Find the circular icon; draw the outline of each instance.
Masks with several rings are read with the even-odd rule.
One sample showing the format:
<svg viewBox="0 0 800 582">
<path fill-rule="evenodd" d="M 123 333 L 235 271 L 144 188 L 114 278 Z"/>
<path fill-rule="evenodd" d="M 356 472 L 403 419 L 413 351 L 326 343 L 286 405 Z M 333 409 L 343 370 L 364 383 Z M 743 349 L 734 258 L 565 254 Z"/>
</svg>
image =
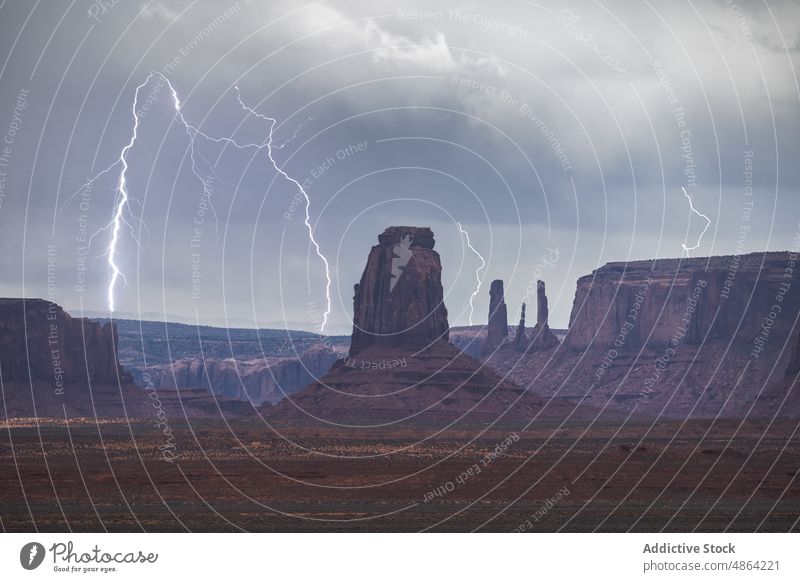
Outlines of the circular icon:
<svg viewBox="0 0 800 582">
<path fill-rule="evenodd" d="M 20 562 L 23 568 L 27 570 L 33 570 L 40 566 L 44 559 L 46 551 L 43 545 L 37 542 L 30 542 L 23 546 L 20 552 Z"/>
</svg>

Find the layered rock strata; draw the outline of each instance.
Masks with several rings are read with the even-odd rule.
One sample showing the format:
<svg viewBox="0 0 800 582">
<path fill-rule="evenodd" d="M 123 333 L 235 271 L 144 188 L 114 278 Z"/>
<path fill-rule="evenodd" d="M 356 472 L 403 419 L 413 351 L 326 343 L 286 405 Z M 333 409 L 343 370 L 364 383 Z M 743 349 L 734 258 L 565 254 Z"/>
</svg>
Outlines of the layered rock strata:
<svg viewBox="0 0 800 582">
<path fill-rule="evenodd" d="M 767 415 L 792 408 L 780 408 L 789 388 L 785 385 L 774 387 L 785 371 L 795 370 L 797 323 L 800 306 L 800 283 L 793 253 L 773 252 L 736 256 L 611 263 L 579 279 L 568 331 L 563 343 L 554 350 L 524 355 L 499 353 L 488 362 L 501 373 L 508 371 L 517 383 L 528 384 L 541 395 L 601 406 L 610 405 L 636 410 L 636 414 L 677 417 Z"/>
<path fill-rule="evenodd" d="M 611 263 L 579 279 L 565 344 L 568 348 L 612 347 L 622 335 L 627 346 L 667 346 L 679 332 L 681 343 L 696 345 L 709 341 L 744 342 L 755 339 L 763 331 L 764 319 L 776 304 L 781 312 L 769 326 L 769 334 L 785 338 L 794 324 L 792 315 L 800 304 L 800 292 L 793 283 L 798 277 L 796 268 L 787 269 L 792 261 L 789 253 L 769 252 L 749 255 Z"/>
<path fill-rule="evenodd" d="M 118 364 L 116 356 L 116 334 L 114 324 L 108 323 L 102 326 L 88 319 L 72 317 L 57 304 L 41 299 L 16 299 L 2 298 L 0 302 L 0 367 L 4 381 L 15 382 L 43 381 L 52 382 L 55 388 L 90 382 L 113 382 L 130 380 Z"/>
</svg>

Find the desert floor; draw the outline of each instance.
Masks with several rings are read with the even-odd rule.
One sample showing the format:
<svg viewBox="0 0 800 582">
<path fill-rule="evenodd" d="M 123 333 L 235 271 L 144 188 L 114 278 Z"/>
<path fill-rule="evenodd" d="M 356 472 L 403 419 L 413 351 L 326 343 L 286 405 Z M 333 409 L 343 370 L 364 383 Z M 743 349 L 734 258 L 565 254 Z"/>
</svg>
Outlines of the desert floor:
<svg viewBox="0 0 800 582">
<path fill-rule="evenodd" d="M 281 437 L 257 421 L 172 423 L 173 440 L 151 421 L 95 421 L 12 420 L 0 426 L 0 523 L 4 531 L 501 531 L 800 531 L 800 445 L 796 422 L 747 420 L 606 424 L 570 423 L 560 427 L 541 425 L 529 430 L 469 427 L 432 436 L 432 431 L 396 430 L 376 439 L 366 431 L 339 431 L 278 427 Z"/>
</svg>

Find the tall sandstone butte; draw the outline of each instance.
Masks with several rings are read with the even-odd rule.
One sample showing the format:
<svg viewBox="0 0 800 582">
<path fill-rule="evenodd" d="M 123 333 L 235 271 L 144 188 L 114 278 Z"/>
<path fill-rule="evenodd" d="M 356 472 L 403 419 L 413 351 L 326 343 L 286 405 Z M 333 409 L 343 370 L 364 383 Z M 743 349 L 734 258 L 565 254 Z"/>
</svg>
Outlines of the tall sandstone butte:
<svg viewBox="0 0 800 582">
<path fill-rule="evenodd" d="M 523 301 L 521 307 L 519 323 L 514 338 L 514 349 L 521 352 L 527 349 L 529 344 L 529 339 L 527 336 L 525 324 L 526 324 L 526 305 Z"/>
<path fill-rule="evenodd" d="M 490 286 L 490 294 L 489 311 L 487 329 L 487 338 L 483 350 L 484 354 L 489 354 L 495 351 L 506 343 L 508 338 L 508 330 L 507 309 L 504 294 L 504 287 L 503 280 L 493 280 Z"/>
<path fill-rule="evenodd" d="M 558 340 L 554 333 L 549 329 L 549 316 L 548 299 L 546 295 L 545 281 L 539 280 L 537 283 L 537 322 L 532 332 L 532 337 L 530 343 L 530 348 L 535 350 L 542 349 L 547 349 L 558 345 Z"/>
<path fill-rule="evenodd" d="M 379 238 L 379 244 L 371 249 L 361 281 L 355 288 L 354 309 L 354 326 L 349 357 L 334 364 L 328 374 L 265 412 L 272 418 L 297 423 L 329 423 L 373 429 L 380 432 L 390 425 L 394 428 L 408 425 L 433 427 L 455 422 L 528 421 L 542 413 L 564 415 L 566 409 L 558 403 L 549 405 L 537 396 L 529 394 L 449 343 L 447 311 L 444 305 L 439 254 L 433 251 L 433 234 L 429 228 L 407 227 L 388 227 Z"/>
<path fill-rule="evenodd" d="M 439 254 L 433 250 L 435 242 L 432 230 L 427 227 L 394 226 L 387 228 L 378 238 L 380 243 L 372 247 L 360 282 L 355 285 L 353 331 L 350 349 L 351 358 L 370 346 L 421 349 L 437 340 L 448 341 L 449 328 L 441 281 L 441 264 Z"/>
</svg>

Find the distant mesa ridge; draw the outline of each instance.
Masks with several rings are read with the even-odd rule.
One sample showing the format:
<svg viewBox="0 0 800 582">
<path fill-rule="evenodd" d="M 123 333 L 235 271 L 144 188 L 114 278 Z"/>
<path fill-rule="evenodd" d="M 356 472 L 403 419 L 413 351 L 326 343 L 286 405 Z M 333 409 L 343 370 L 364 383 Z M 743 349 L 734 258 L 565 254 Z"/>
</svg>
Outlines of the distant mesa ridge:
<svg viewBox="0 0 800 582">
<path fill-rule="evenodd" d="M 294 357 L 258 357 L 244 360 L 231 358 L 182 358 L 170 363 L 138 368 L 134 372 L 134 377 L 140 386 L 147 384 L 143 379 L 147 373 L 148 382 L 161 390 L 169 389 L 202 388 L 213 394 L 244 401 L 248 401 L 257 406 L 267 402 L 274 404 L 311 383 L 314 379 L 325 374 L 336 361 L 342 357 L 341 349 L 317 345 Z"/>
<path fill-rule="evenodd" d="M 114 323 L 100 324 L 85 318 L 73 318 L 54 302 L 39 299 L 1 298 L 0 303 L 0 374 L 3 384 L 3 398 L 0 404 L 0 418 L 31 417 L 98 417 L 158 418 L 159 410 L 173 418 L 247 414 L 253 411 L 252 405 L 211 396 L 204 390 L 164 391 L 157 394 L 133 385 L 131 375 L 120 366 L 117 355 L 117 333 Z"/>
<path fill-rule="evenodd" d="M 41 299 L 24 299 L 0 298 L 0 369 L 6 382 L 52 381 L 62 385 L 68 385 L 92 382 L 104 382 L 131 381 L 118 364 L 116 353 L 116 330 L 112 322 L 101 325 L 89 319 L 72 317 L 57 304 Z"/>
<path fill-rule="evenodd" d="M 666 259 L 607 264 L 578 280 L 565 346 L 572 349 L 584 349 L 590 347 L 612 347 L 624 328 L 626 346 L 665 346 L 674 339 L 677 330 L 685 328 L 685 336 L 680 339 L 685 344 L 699 344 L 705 341 L 753 341 L 758 335 L 766 317 L 776 303 L 780 303 L 781 315 L 770 325 L 773 344 L 776 337 L 786 337 L 794 325 L 800 302 L 800 292 L 797 288 L 798 268 L 787 270 L 792 260 L 789 252 L 770 252 L 745 255 L 682 259 Z"/>
</svg>

